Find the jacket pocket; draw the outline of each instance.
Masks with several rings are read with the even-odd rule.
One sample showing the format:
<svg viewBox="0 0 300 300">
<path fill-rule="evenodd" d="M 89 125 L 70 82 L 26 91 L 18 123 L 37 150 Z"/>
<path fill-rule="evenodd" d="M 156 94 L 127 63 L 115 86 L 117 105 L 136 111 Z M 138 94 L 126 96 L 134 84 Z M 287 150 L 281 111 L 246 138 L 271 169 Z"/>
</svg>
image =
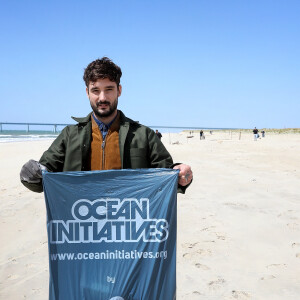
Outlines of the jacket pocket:
<svg viewBox="0 0 300 300">
<path fill-rule="evenodd" d="M 131 167 L 132 169 L 143 168 L 148 168 L 148 164 L 147 149 L 143 148 L 131 148 L 130 151 L 130 155 Z"/>
</svg>

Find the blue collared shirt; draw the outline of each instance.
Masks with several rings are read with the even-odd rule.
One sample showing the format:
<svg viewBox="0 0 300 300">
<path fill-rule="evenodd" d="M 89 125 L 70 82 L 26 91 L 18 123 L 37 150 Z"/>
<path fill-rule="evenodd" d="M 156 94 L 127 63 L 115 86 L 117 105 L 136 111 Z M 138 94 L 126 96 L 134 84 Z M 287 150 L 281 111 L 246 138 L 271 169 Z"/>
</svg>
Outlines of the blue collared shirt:
<svg viewBox="0 0 300 300">
<path fill-rule="evenodd" d="M 106 124 L 101 121 L 100 121 L 94 116 L 94 112 L 92 115 L 99 128 L 103 138 L 104 141 L 105 139 L 107 134 L 110 127 L 116 118 L 116 116 L 110 123 Z"/>
</svg>

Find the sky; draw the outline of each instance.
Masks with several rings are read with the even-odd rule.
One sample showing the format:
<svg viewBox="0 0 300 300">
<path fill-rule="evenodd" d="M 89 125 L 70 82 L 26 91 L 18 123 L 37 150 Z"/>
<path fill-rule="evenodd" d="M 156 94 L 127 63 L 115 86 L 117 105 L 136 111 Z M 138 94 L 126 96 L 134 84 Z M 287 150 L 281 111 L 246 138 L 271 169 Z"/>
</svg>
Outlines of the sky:
<svg viewBox="0 0 300 300">
<path fill-rule="evenodd" d="M 130 118 L 148 126 L 220 127 L 225 128 L 300 128 L 300 1 L 296 0 L 195 0 L 150 1 L 132 0 L 88 1 L 78 0 L 68 1 L 0 0 L 0 122 L 74 123 L 70 116 L 83 117 L 91 111 L 82 77 L 85 67 L 93 60 L 107 56 L 121 67 L 123 75 L 121 79 L 123 90 L 119 100 L 119 108 Z"/>
</svg>

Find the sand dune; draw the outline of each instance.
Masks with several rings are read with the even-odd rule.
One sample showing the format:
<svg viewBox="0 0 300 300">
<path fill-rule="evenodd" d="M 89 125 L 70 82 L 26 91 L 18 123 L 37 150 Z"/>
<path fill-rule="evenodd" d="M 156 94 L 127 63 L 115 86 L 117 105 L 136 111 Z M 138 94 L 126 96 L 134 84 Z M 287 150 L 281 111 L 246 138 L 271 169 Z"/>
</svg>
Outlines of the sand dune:
<svg viewBox="0 0 300 300">
<path fill-rule="evenodd" d="M 186 194 L 178 196 L 177 285 L 177 299 L 300 299 L 300 292 L 300 134 L 267 134 L 265 138 L 254 142 L 251 134 L 243 133 L 240 140 L 238 132 L 215 132 L 211 135 L 206 132 L 206 139 L 200 141 L 199 135 L 186 132 L 178 134 L 163 134 L 162 140 L 176 161 L 191 164 L 194 174 L 194 181 Z M 0 159 L 2 170 L 0 177 L 0 225 L 1 246 L 0 257 L 0 299 L 48 299 L 48 261 L 46 227 L 46 215 L 43 194 L 35 194 L 25 189 L 19 182 L 19 172 L 22 165 L 30 158 L 38 159 L 44 150 L 50 145 L 50 141 L 29 142 L 0 144 Z"/>
</svg>

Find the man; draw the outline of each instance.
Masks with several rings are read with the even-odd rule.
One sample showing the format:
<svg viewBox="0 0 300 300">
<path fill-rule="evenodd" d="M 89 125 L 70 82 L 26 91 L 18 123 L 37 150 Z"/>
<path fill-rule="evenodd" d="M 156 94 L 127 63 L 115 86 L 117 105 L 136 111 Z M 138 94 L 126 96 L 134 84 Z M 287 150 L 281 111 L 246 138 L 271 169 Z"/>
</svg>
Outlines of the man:
<svg viewBox="0 0 300 300">
<path fill-rule="evenodd" d="M 160 140 L 162 138 L 162 134 L 157 130 L 156 129 L 156 134 Z"/>
<path fill-rule="evenodd" d="M 170 155 L 153 130 L 126 117 L 121 111 L 117 110 L 118 98 L 122 92 L 120 81 L 122 74 L 120 67 L 116 65 L 106 56 L 90 63 L 85 70 L 83 78 L 86 85 L 86 92 L 93 111 L 85 118 L 72 118 L 79 123 L 65 127 L 61 133 L 38 161 L 30 160 L 22 167 L 20 174 L 21 182 L 32 191 L 43 192 L 42 179 L 42 169 L 52 172 L 120 169 L 155 168 L 168 168 L 179 169 L 178 191 L 183 193 L 192 180 L 193 174 L 190 166 L 183 164 L 174 164 Z"/>
<path fill-rule="evenodd" d="M 200 140 L 206 139 L 205 138 L 203 130 L 200 130 Z"/>
<path fill-rule="evenodd" d="M 254 137 L 254 141 L 257 141 L 258 135 L 258 129 L 255 127 L 253 130 Z"/>
</svg>

